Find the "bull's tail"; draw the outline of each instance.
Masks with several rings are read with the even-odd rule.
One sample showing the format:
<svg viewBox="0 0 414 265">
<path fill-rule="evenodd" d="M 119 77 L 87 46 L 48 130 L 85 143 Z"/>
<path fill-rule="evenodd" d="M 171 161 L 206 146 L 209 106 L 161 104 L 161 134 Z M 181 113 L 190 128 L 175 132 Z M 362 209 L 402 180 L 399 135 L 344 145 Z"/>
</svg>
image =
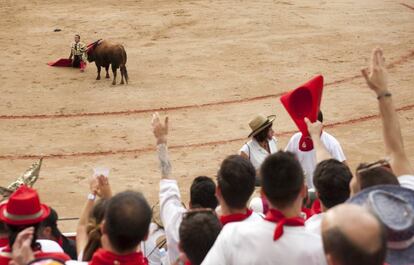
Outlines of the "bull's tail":
<svg viewBox="0 0 414 265">
<path fill-rule="evenodd" d="M 123 47 L 122 46 L 123 53 L 122 51 L 123 59 L 123 64 L 120 66 L 120 70 L 123 75 L 124 75 L 126 83 L 128 84 L 128 74 L 126 66 L 127 59 L 127 55 Z"/>
<path fill-rule="evenodd" d="M 123 66 L 120 66 L 120 70 L 121 72 L 124 76 L 126 82 L 128 85 L 128 78 L 129 80 L 128 75 L 127 69 L 125 65 L 121 65 Z"/>
</svg>

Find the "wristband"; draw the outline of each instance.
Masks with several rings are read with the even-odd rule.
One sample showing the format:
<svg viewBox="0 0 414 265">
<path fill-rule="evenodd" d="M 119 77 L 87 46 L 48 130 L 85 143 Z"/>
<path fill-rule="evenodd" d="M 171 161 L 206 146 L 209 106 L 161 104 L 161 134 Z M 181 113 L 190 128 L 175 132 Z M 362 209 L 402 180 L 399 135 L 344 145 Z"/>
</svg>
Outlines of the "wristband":
<svg viewBox="0 0 414 265">
<path fill-rule="evenodd" d="M 384 97 L 390 97 L 393 95 L 389 92 L 385 92 L 377 96 L 378 101 L 379 100 Z"/>
<path fill-rule="evenodd" d="M 89 193 L 87 197 L 88 200 L 95 201 L 96 197 L 96 195 L 92 193 Z"/>
</svg>

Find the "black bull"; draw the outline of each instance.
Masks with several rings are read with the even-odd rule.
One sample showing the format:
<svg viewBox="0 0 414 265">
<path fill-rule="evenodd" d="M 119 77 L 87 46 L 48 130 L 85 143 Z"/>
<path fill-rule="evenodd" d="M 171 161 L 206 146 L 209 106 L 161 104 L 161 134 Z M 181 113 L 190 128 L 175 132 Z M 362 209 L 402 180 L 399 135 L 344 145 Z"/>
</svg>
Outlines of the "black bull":
<svg viewBox="0 0 414 265">
<path fill-rule="evenodd" d="M 103 40 L 99 40 L 88 46 L 87 55 L 89 62 L 95 62 L 97 69 L 97 80 L 100 80 L 101 67 L 105 67 L 106 73 L 106 78 L 110 78 L 108 71 L 110 64 L 112 69 L 113 75 L 113 80 L 112 84 L 116 85 L 117 69 L 120 68 L 121 78 L 120 84 L 124 84 L 124 77 L 127 84 L 128 82 L 128 75 L 126 67 L 127 57 L 126 52 L 124 48 L 121 44 L 112 44 L 107 41 Z"/>
</svg>

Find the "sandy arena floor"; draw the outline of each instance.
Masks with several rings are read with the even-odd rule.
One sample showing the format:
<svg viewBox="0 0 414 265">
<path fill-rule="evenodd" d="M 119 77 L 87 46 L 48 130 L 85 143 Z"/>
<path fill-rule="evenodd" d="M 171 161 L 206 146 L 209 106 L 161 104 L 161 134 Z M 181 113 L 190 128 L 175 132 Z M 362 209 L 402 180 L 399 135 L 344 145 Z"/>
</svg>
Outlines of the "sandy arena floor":
<svg viewBox="0 0 414 265">
<path fill-rule="evenodd" d="M 96 164 L 111 167 L 110 181 L 115 192 L 130 188 L 143 191 L 152 204 L 157 200 L 159 175 L 150 124 L 151 113 L 156 110 L 171 117 L 170 143 L 174 172 L 180 183 L 184 200 L 188 201 L 188 187 L 194 177 L 200 174 L 214 176 L 221 160 L 228 155 L 236 152 L 247 139 L 249 119 L 256 113 L 277 114 L 275 126 L 282 149 L 296 128 L 279 102 L 280 94 L 296 87 L 316 74 L 324 74 L 326 83 L 322 104 L 328 131 L 340 140 L 352 169 L 361 161 L 372 161 L 383 157 L 383 147 L 375 97 L 366 87 L 359 71 L 365 65 L 373 47 L 382 46 L 389 65 L 391 90 L 399 111 L 405 144 L 411 159 L 414 163 L 414 103 L 413 94 L 414 74 L 414 0 L 364 1 L 319 0 L 285 1 L 176 0 L 120 1 L 0 0 L 0 76 L 2 97 L 0 107 L 0 185 L 6 185 L 24 171 L 37 157 L 46 156 L 37 186 L 43 201 L 57 209 L 61 217 L 78 217 L 88 191 L 87 178 Z M 128 56 L 129 86 L 112 86 L 110 80 L 95 81 L 96 68 L 90 64 L 84 74 L 77 70 L 47 67 L 46 62 L 69 55 L 69 46 L 75 33 L 80 33 L 86 43 L 102 38 L 120 42 L 125 46 Z M 77 222 L 66 222 L 61 224 L 65 231 L 73 231 Z"/>
</svg>

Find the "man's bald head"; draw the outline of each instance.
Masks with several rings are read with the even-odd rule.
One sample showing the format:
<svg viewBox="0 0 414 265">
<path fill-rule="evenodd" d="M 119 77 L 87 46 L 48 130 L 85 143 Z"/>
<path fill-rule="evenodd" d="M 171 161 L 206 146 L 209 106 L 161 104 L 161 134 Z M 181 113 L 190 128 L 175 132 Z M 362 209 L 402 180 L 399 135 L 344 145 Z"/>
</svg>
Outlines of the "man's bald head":
<svg viewBox="0 0 414 265">
<path fill-rule="evenodd" d="M 378 219 L 366 209 L 358 205 L 344 204 L 333 208 L 326 212 L 322 222 L 322 235 L 325 253 L 329 264 L 354 265 L 383 265 L 386 255 L 386 237 L 384 228 Z"/>
</svg>

